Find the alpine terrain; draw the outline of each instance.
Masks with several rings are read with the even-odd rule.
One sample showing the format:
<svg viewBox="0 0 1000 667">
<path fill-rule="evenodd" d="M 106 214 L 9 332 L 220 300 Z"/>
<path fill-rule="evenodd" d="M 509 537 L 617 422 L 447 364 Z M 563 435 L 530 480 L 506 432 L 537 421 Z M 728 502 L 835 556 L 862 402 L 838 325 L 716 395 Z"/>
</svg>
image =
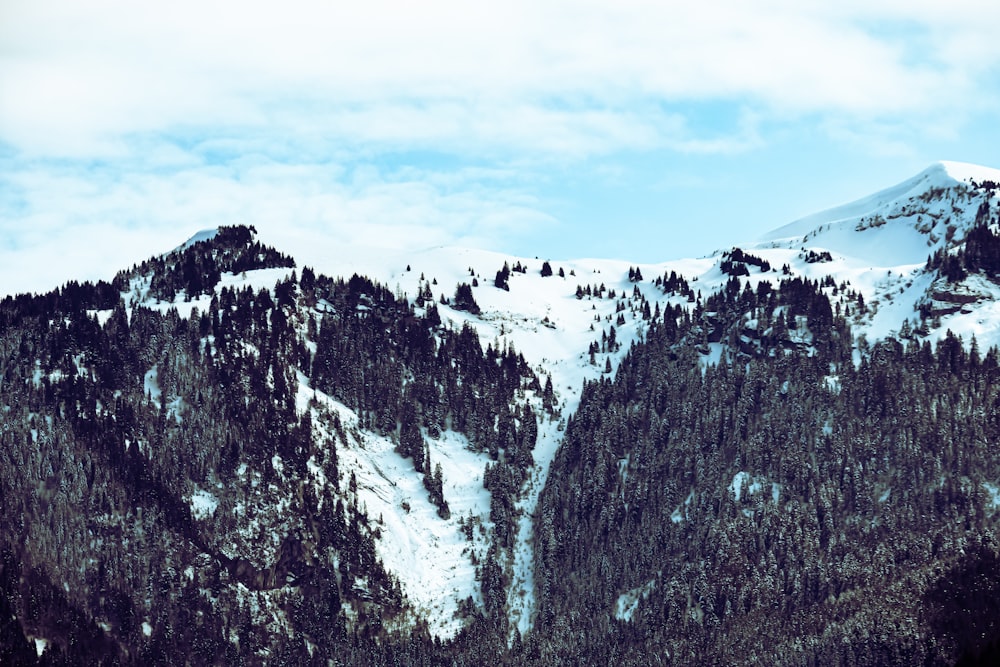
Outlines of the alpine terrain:
<svg viewBox="0 0 1000 667">
<path fill-rule="evenodd" d="M 309 239 L 308 259 L 248 226 L 228 225 L 200 233 L 174 250 L 122 269 L 111 282 L 70 282 L 46 294 L 9 295 L 0 302 L 0 656 L 2 664 L 553 665 L 909 665 L 992 664 L 1000 649 L 1000 170 L 941 162 L 896 186 L 701 258 L 642 265 L 618 260 L 530 258 L 459 248 L 361 253 L 332 239 Z"/>
</svg>

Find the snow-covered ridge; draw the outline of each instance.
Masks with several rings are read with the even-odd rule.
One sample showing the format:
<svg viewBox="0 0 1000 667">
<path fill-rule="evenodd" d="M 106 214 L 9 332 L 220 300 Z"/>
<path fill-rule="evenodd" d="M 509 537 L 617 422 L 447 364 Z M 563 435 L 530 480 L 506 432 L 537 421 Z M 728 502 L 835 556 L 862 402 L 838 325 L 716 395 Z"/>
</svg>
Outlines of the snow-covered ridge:
<svg viewBox="0 0 1000 667">
<path fill-rule="evenodd" d="M 900 202 L 924 195 L 934 190 L 942 190 L 977 182 L 992 181 L 1000 183 L 1000 170 L 966 163 L 942 161 L 931 165 L 916 175 L 888 188 L 851 202 L 807 216 L 780 227 L 764 235 L 760 241 L 776 241 L 804 236 L 825 225 L 842 222 L 854 222 L 859 219 L 882 214 Z"/>
<path fill-rule="evenodd" d="M 179 246 L 172 252 L 183 251 L 199 242 L 211 240 L 217 236 L 218 232 L 217 227 L 212 229 L 200 230 L 190 237 L 186 242 Z"/>
</svg>

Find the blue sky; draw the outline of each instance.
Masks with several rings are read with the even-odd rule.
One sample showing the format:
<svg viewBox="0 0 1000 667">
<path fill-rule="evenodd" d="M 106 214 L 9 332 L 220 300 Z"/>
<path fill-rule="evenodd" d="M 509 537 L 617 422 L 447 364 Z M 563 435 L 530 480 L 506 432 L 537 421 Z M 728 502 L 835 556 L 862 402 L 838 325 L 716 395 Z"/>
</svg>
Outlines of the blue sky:
<svg viewBox="0 0 1000 667">
<path fill-rule="evenodd" d="M 920 0 L 765 0 L 564 2 L 547 0 L 330 3 L 315 0 L 257 1 L 5 0 L 0 15 L 0 292 L 48 288 L 72 277 L 105 277 L 143 257 L 171 248 L 201 228 L 250 221 L 263 231 L 334 237 L 356 246 L 474 245 L 522 255 L 554 258 L 610 256 L 646 262 L 696 255 L 758 236 L 791 220 L 892 185 L 942 158 L 1000 166 L 1000 4 L 979 0 L 945 3 Z"/>
</svg>

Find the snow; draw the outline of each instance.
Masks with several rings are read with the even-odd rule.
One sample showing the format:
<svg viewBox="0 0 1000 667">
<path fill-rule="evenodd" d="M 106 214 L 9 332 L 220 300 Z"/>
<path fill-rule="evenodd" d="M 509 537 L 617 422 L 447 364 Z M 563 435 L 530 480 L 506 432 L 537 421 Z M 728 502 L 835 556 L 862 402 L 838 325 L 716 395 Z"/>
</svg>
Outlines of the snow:
<svg viewBox="0 0 1000 667">
<path fill-rule="evenodd" d="M 653 579 L 646 583 L 620 595 L 616 601 L 614 608 L 614 615 L 617 620 L 628 622 L 632 620 L 640 602 L 645 599 L 647 599 L 655 587 L 657 581 Z"/>
<path fill-rule="evenodd" d="M 940 161 L 937 165 L 945 171 L 949 178 L 957 182 L 963 182 L 975 181 L 979 183 L 986 181 L 992 181 L 996 183 L 1000 183 L 1000 169 L 965 162 L 951 161 Z"/>
<path fill-rule="evenodd" d="M 721 362 L 728 346 L 720 343 L 709 343 L 707 346 L 708 350 L 707 354 L 703 354 L 701 358 L 702 369 L 705 370 L 710 366 L 718 366 Z"/>
<path fill-rule="evenodd" d="M 763 488 L 763 484 L 759 479 L 755 478 L 746 472 L 742 471 L 735 474 L 730 486 L 730 489 L 734 495 L 736 502 L 741 500 L 744 485 L 746 485 L 747 496 L 749 496 L 761 491 Z"/>
<path fill-rule="evenodd" d="M 489 456 L 471 451 L 464 436 L 447 431 L 438 439 L 427 438 L 432 465 L 441 464 L 445 494 L 452 516 L 447 521 L 440 517 L 411 461 L 400 456 L 389 439 L 358 429 L 357 416 L 347 407 L 330 397 L 309 387 L 301 375 L 297 403 L 299 411 L 312 409 L 338 415 L 348 441 L 336 440 L 342 490 L 348 488 L 350 473 L 354 473 L 357 484 L 357 504 L 367 514 L 371 526 L 382 534 L 376 541 L 376 551 L 385 568 L 399 579 L 403 591 L 419 615 L 427 620 L 431 634 L 443 638 L 453 637 L 466 623 L 459 615 L 459 603 L 470 597 L 478 604 L 482 603 L 473 557 L 485 558 L 490 498 L 482 483 L 482 475 Z M 471 519 L 485 530 L 474 529 L 471 543 L 463 533 L 461 523 Z M 334 435 L 325 431 L 324 420 L 315 418 L 313 427 L 328 437 Z"/>
<path fill-rule="evenodd" d="M 932 339 L 937 340 L 943 338 L 948 330 L 954 334 L 962 337 L 966 344 L 970 344 L 974 336 L 981 351 L 1000 344 L 1000 286 L 978 275 L 972 275 L 963 284 L 969 291 L 977 296 L 977 300 L 966 308 L 942 319 L 942 326 L 930 334 Z"/>
<path fill-rule="evenodd" d="M 154 300 L 149 297 L 149 277 L 133 278 L 128 288 L 122 295 L 126 306 L 126 310 L 130 313 L 132 305 L 140 303 L 149 308 L 164 313 L 172 309 L 176 310 L 180 318 L 189 319 L 196 307 L 202 313 L 209 311 L 213 294 L 218 294 L 227 288 L 243 289 L 248 287 L 255 292 L 262 290 L 272 291 L 277 283 L 288 279 L 296 269 L 290 268 L 273 268 L 248 271 L 239 274 L 223 273 L 211 294 L 204 294 L 190 299 L 184 290 L 179 291 L 171 301 Z"/>
<path fill-rule="evenodd" d="M 734 495 L 736 501 L 739 502 L 741 498 L 742 487 L 744 483 L 750 479 L 750 475 L 748 473 L 740 471 L 735 475 L 731 483 L 730 488 Z"/>
<path fill-rule="evenodd" d="M 681 523 L 687 519 L 687 511 L 694 499 L 694 491 L 691 491 L 683 503 L 677 507 L 671 515 L 671 522 L 677 524 Z"/>
<path fill-rule="evenodd" d="M 1000 171 L 957 162 L 937 162 L 915 176 L 895 185 L 855 201 L 807 216 L 777 229 L 765 235 L 761 240 L 772 241 L 804 236 L 822 227 L 845 222 L 853 224 L 859 219 L 884 213 L 901 200 L 907 200 L 936 188 L 949 188 L 968 182 L 969 178 L 1000 181 Z"/>
<path fill-rule="evenodd" d="M 210 240 L 216 237 L 218 233 L 218 228 L 213 229 L 207 229 L 198 231 L 183 244 L 174 250 L 177 251 L 182 251 L 190 247 L 199 242 Z"/>
<path fill-rule="evenodd" d="M 110 309 L 105 310 L 88 310 L 86 311 L 88 315 L 97 319 L 99 325 L 102 327 L 107 323 L 114 311 Z"/>
<path fill-rule="evenodd" d="M 162 393 L 158 383 L 158 366 L 156 364 L 144 374 L 144 391 L 149 397 L 151 402 L 159 409 L 161 405 L 160 401 Z"/>
<path fill-rule="evenodd" d="M 213 516 L 218 506 L 219 502 L 218 498 L 206 490 L 199 489 L 190 495 L 189 504 L 193 515 L 195 519 L 205 519 Z"/>
<path fill-rule="evenodd" d="M 515 508 L 520 514 L 514 552 L 514 580 L 508 594 L 508 605 L 513 626 L 522 635 L 533 626 L 533 617 L 536 607 L 534 576 L 534 554 L 533 550 L 534 518 L 539 496 L 547 478 L 550 464 L 554 457 L 562 438 L 558 423 L 551 421 L 542 423 L 539 433 L 538 443 L 534 451 L 535 464 L 523 494 L 518 500 Z M 572 406 L 566 407 L 575 411 L 580 396 L 576 395 Z"/>
<path fill-rule="evenodd" d="M 989 495 L 990 497 L 990 509 L 997 510 L 1000 506 L 1000 486 L 985 481 L 982 485 Z"/>
</svg>

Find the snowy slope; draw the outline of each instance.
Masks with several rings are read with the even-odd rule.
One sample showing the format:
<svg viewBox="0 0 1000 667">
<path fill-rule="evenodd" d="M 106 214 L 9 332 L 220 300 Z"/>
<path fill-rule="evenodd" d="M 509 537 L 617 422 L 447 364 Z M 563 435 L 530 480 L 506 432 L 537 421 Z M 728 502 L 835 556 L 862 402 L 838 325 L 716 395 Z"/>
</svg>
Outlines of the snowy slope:
<svg viewBox="0 0 1000 667">
<path fill-rule="evenodd" d="M 837 226 L 854 227 L 861 219 L 870 219 L 880 215 L 886 218 L 905 216 L 906 204 L 921 200 L 922 196 L 934 190 L 943 190 L 965 185 L 972 181 L 981 182 L 989 180 L 1000 182 L 1000 170 L 959 162 L 937 162 L 915 176 L 898 184 L 852 202 L 807 216 L 770 232 L 760 239 L 766 241 L 782 240 L 806 237 L 822 229 Z"/>
</svg>

